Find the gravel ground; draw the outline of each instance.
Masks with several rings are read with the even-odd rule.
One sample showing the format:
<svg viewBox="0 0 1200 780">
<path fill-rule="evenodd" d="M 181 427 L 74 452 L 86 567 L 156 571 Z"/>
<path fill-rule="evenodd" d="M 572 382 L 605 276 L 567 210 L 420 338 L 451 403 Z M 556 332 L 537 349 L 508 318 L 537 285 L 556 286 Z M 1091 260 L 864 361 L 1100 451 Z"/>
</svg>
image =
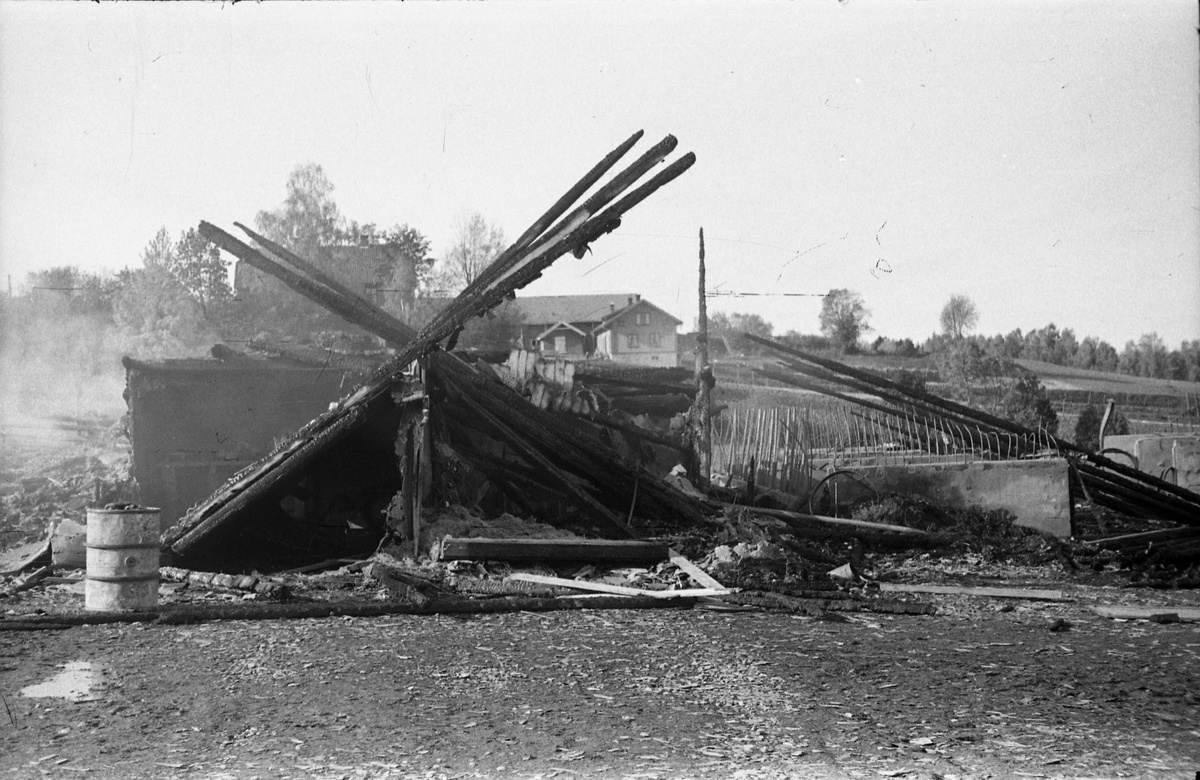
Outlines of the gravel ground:
<svg viewBox="0 0 1200 780">
<path fill-rule="evenodd" d="M 205 623 L 191 626 L 101 625 L 50 631 L 0 633 L 0 770 L 13 777 L 181 778 L 623 777 L 768 778 L 1194 777 L 1200 765 L 1200 625 L 1113 621 L 1090 614 L 1083 601 L 1115 600 L 1132 592 L 1074 589 L 1072 604 L 929 596 L 940 612 L 932 617 L 854 614 L 844 623 L 775 613 L 667 610 Z M 88 664 L 94 679 L 69 698 L 31 698 L 21 690 L 54 679 L 69 664 Z M 1196 604 L 1188 595 L 1143 593 L 1143 600 L 1166 596 Z M 1060 617 L 1070 625 L 1056 632 L 1048 627 Z"/>
</svg>

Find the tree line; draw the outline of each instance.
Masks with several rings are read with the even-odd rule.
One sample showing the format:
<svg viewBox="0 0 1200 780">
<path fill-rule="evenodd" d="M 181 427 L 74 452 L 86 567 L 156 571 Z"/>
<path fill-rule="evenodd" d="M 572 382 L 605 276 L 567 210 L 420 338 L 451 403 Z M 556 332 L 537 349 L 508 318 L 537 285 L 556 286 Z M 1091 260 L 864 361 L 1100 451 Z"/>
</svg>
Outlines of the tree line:
<svg viewBox="0 0 1200 780">
<path fill-rule="evenodd" d="M 274 282 L 235 289 L 230 276 L 231 263 L 193 227 L 173 237 L 164 227 L 142 248 L 137 264 L 115 272 L 94 272 L 67 265 L 31 272 L 17 293 L 0 299 L 0 318 L 6 329 L 6 350 L 22 357 L 51 343 L 76 341 L 84 330 L 104 342 L 104 349 L 92 350 L 111 363 L 116 352 L 150 360 L 205 354 L 217 340 L 240 344 L 251 340 L 308 343 L 324 347 L 354 347 L 370 343 L 366 336 L 329 311 Z M 285 201 L 276 209 L 259 211 L 254 220 L 256 232 L 326 269 L 335 263 L 338 247 L 385 247 L 372 271 L 375 287 L 393 289 L 415 274 L 413 298 L 390 312 L 417 329 L 450 297 L 462 289 L 506 247 L 503 231 L 476 213 L 454 225 L 454 241 L 440 258 L 434 256 L 430 239 L 411 225 L 400 223 L 386 228 L 345 218 L 333 197 L 334 188 L 319 164 L 297 166 L 287 178 Z M 493 319 L 472 324 L 459 340 L 463 346 L 505 345 L 520 328 L 512 306 Z"/>
<path fill-rule="evenodd" d="M 1177 349 L 1169 349 L 1155 331 L 1126 342 L 1121 352 L 1106 341 L 1090 336 L 1079 339 L 1071 328 L 1059 329 L 1054 323 L 1025 332 L 1018 328 L 1005 335 L 970 335 L 978 322 L 978 308 L 967 296 L 953 294 L 939 314 L 941 329 L 919 345 L 908 338 L 894 339 L 879 336 L 868 344 L 862 337 L 870 332 L 869 311 L 859 293 L 837 288 L 824 296 L 819 322 L 819 334 L 804 334 L 792 329 L 777 337 L 783 342 L 804 349 L 852 354 L 862 352 L 913 357 L 942 354 L 956 348 L 975 347 L 982 355 L 1004 361 L 1025 359 L 1090 370 L 1195 382 L 1200 381 L 1200 340 L 1183 341 Z M 732 354 L 758 354 L 762 350 L 739 334 L 746 332 L 771 339 L 774 326 L 756 314 L 718 312 L 709 315 L 710 332 Z"/>
</svg>

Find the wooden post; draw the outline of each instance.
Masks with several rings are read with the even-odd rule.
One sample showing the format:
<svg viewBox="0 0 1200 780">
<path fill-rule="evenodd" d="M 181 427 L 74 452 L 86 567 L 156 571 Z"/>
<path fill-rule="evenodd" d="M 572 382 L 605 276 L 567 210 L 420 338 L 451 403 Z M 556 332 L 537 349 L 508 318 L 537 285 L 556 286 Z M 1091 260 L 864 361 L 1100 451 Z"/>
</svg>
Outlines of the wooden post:
<svg viewBox="0 0 1200 780">
<path fill-rule="evenodd" d="M 1105 410 L 1103 414 L 1098 433 L 1098 439 L 1097 452 L 1105 450 L 1104 442 L 1106 430 L 1115 406 L 1115 400 L 1110 398 L 1107 402 Z"/>
<path fill-rule="evenodd" d="M 696 471 L 692 479 L 700 490 L 708 490 L 712 469 L 711 413 L 710 402 L 710 390 L 713 377 L 709 363 L 705 257 L 703 230 L 702 226 L 699 231 L 698 312 L 695 369 L 696 393 L 692 416 L 693 424 L 693 441 Z"/>
</svg>

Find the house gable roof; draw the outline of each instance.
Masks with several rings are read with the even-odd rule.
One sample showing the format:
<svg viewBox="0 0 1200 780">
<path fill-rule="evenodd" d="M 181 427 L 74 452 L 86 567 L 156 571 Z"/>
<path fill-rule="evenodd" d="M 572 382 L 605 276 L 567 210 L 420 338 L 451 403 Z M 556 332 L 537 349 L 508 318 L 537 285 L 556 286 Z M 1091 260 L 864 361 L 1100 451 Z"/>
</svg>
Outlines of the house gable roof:
<svg viewBox="0 0 1200 780">
<path fill-rule="evenodd" d="M 612 311 L 612 306 L 621 307 L 633 294 L 619 293 L 620 294 L 517 297 L 514 302 L 518 307 L 524 318 L 524 322 L 530 325 L 548 325 L 563 322 L 571 323 L 590 322 L 599 322 Z"/>
<path fill-rule="evenodd" d="M 674 322 L 676 326 L 682 324 L 682 320 L 680 320 L 664 310 L 644 299 L 640 299 L 630 305 L 611 313 L 601 320 L 599 324 L 592 329 L 592 333 L 597 333 L 609 328 L 629 314 L 643 308 L 649 308 L 659 313 Z"/>
<path fill-rule="evenodd" d="M 567 322 L 563 321 L 551 326 L 535 336 L 535 340 L 540 340 L 557 330 L 562 329 L 568 329 L 582 336 L 586 337 L 587 333 L 579 328 Z"/>
</svg>

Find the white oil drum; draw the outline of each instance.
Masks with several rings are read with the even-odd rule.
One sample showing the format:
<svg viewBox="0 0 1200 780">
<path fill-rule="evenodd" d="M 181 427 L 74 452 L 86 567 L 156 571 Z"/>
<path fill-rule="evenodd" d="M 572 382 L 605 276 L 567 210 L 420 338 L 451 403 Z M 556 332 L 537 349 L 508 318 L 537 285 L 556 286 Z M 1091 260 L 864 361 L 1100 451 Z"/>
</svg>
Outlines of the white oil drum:
<svg viewBox="0 0 1200 780">
<path fill-rule="evenodd" d="M 87 510 L 85 609 L 97 611 L 136 611 L 156 608 L 158 602 L 160 542 L 159 537 L 159 509 L 130 506 Z"/>
</svg>

